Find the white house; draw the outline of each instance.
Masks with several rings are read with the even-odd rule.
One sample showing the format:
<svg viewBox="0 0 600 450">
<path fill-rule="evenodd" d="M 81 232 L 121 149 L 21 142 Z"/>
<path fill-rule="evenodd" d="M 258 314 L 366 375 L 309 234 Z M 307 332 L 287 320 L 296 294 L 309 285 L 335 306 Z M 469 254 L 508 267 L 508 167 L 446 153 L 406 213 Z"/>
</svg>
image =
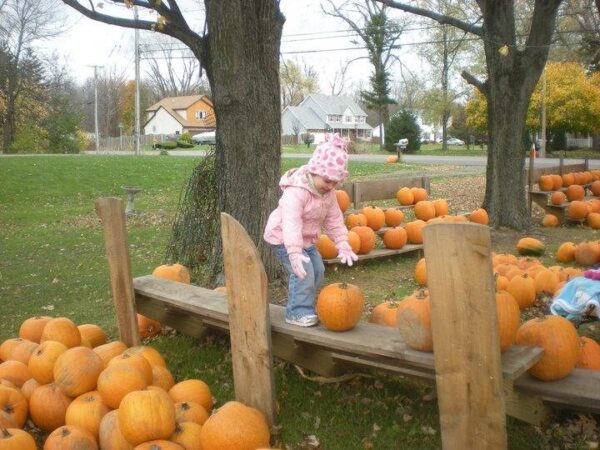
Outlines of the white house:
<svg viewBox="0 0 600 450">
<path fill-rule="evenodd" d="M 315 143 L 324 140 L 325 133 L 338 133 L 353 140 L 370 140 L 374 129 L 366 121 L 367 114 L 350 97 L 338 96 L 330 96 L 322 94 L 310 94 L 297 106 L 287 106 L 282 112 L 282 134 L 289 136 L 299 136 L 305 133 L 311 133 L 315 138 Z"/>
<path fill-rule="evenodd" d="M 215 130 L 216 121 L 212 102 L 206 95 L 190 95 L 192 96 L 169 97 L 163 99 L 146 109 L 147 115 L 147 120 L 143 126 L 144 134 L 178 134 L 187 133 L 194 134 L 202 132 Z"/>
</svg>

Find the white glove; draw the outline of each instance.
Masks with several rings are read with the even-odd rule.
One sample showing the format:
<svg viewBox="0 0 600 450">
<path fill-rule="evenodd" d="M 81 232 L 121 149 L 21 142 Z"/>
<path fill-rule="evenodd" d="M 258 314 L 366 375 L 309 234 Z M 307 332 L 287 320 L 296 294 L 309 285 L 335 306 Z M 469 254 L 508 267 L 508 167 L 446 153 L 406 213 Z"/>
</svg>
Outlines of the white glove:
<svg viewBox="0 0 600 450">
<path fill-rule="evenodd" d="M 357 261 L 358 257 L 353 251 L 351 247 L 347 241 L 340 241 L 336 246 L 338 250 L 338 256 L 343 264 L 347 264 L 348 266 L 352 266 L 354 261 Z"/>
<path fill-rule="evenodd" d="M 304 263 L 308 263 L 311 259 L 309 257 L 305 256 L 301 253 L 289 253 L 289 258 L 291 265 L 293 271 L 296 276 L 301 279 L 304 279 L 306 275 L 306 272 L 303 266 Z"/>
</svg>

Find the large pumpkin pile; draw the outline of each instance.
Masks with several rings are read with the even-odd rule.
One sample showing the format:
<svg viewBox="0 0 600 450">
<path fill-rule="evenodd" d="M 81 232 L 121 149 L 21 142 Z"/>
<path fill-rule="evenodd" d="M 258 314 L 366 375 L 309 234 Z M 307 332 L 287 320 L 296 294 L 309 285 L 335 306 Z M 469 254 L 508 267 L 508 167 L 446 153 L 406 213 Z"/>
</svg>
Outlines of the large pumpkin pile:
<svg viewBox="0 0 600 450">
<path fill-rule="evenodd" d="M 571 221 L 586 221 L 587 225 L 593 229 L 600 229 L 600 199 L 585 199 L 586 189 L 587 187 L 594 196 L 600 196 L 600 170 L 594 170 L 592 171 L 568 173 L 562 175 L 554 174 L 542 175 L 538 180 L 538 185 L 540 190 L 546 192 L 552 192 L 549 200 L 552 205 L 564 205 L 568 202 L 567 211 L 567 215 Z M 559 225 L 559 221 L 557 217 L 551 214 L 547 214 L 543 219 L 542 224 L 547 227 L 553 227 Z"/>
<path fill-rule="evenodd" d="M 99 326 L 92 324 L 75 325 L 68 317 L 30 317 L 21 324 L 18 338 L 7 339 L 0 346 L 0 448 L 24 450 L 36 448 L 34 440 L 23 428 L 28 418 L 38 429 L 48 432 L 44 445 L 44 450 L 133 449 L 249 449 L 269 446 L 270 435 L 266 419 L 259 411 L 236 402 L 226 403 L 212 415 L 213 399 L 209 386 L 199 378 L 176 382 L 162 355 L 150 346 L 128 347 L 121 341 L 107 342 L 106 334 Z"/>
<path fill-rule="evenodd" d="M 558 294 L 567 280 L 583 275 L 581 269 L 556 265 L 545 267 L 538 259 L 531 257 L 520 257 L 510 254 L 493 254 L 492 261 L 496 284 L 496 307 L 500 349 L 503 353 L 514 344 L 543 347 L 545 356 L 529 371 L 534 377 L 546 381 L 564 378 L 576 367 L 600 371 L 600 345 L 591 338 L 580 337 L 570 320 L 557 316 L 546 316 L 533 318 L 521 324 L 521 314 L 537 302 L 545 303 Z M 405 342 L 413 349 L 424 351 L 432 351 L 430 308 L 428 290 L 421 288 L 399 302 L 385 302 L 372 309 L 370 322 L 399 328 Z M 526 238 L 518 243 L 518 250 L 525 253 L 533 252 L 538 254 L 544 250 L 543 243 L 532 238 Z M 414 275 L 416 283 L 423 286 L 427 284 L 426 260 L 422 258 L 417 262 Z M 558 248 L 561 261 L 566 261 L 564 254 L 567 250 Z"/>
<path fill-rule="evenodd" d="M 349 231 L 348 236 L 349 243 L 356 254 L 363 255 L 368 254 L 378 246 L 380 236 L 382 246 L 388 249 L 399 250 L 407 244 L 423 244 L 422 229 L 426 224 L 440 222 L 464 222 L 469 221 L 487 225 L 489 221 L 487 213 L 484 209 L 478 209 L 467 215 L 449 215 L 449 205 L 445 199 L 428 200 L 428 193 L 426 189 L 415 187 L 403 187 L 395 194 L 400 205 L 413 206 L 414 219 L 405 223 L 405 215 L 402 210 L 394 207 L 386 208 L 370 205 L 363 208 L 358 212 L 346 214 L 345 222 Z M 338 251 L 333 241 L 326 235 L 321 235 L 317 242 L 317 248 L 324 259 L 332 259 L 337 257 Z M 337 190 L 336 194 L 339 206 L 342 212 L 346 211 L 350 204 L 350 198 L 345 191 Z"/>
</svg>

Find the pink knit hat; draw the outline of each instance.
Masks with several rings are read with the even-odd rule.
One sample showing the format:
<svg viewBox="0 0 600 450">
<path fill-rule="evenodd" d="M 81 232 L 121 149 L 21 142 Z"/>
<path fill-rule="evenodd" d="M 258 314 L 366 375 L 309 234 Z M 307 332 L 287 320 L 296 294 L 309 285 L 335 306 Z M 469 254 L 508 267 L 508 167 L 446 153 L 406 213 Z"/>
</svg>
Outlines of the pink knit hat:
<svg viewBox="0 0 600 450">
<path fill-rule="evenodd" d="M 313 174 L 319 175 L 333 181 L 340 182 L 344 180 L 348 174 L 347 168 L 348 155 L 346 149 L 346 141 L 336 133 L 335 134 L 325 134 L 325 142 L 320 143 L 316 148 L 307 165 L 308 171 Z"/>
</svg>

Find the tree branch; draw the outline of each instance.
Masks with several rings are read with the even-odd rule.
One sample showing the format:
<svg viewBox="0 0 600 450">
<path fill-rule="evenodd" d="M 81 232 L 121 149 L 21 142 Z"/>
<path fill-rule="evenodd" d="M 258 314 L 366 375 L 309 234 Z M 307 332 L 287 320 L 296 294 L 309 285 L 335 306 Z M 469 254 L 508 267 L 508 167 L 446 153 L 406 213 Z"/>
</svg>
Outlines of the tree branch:
<svg viewBox="0 0 600 450">
<path fill-rule="evenodd" d="M 397 9 L 432 19 L 441 24 L 448 24 L 472 34 L 483 37 L 483 28 L 446 15 L 436 13 L 432 11 L 392 0 L 375 0 L 392 8 Z"/>
<path fill-rule="evenodd" d="M 134 0 L 130 2 L 132 5 L 154 10 L 167 20 L 163 25 L 152 21 L 126 19 L 98 12 L 91 1 L 89 7 L 82 5 L 79 0 L 61 0 L 66 4 L 90 19 L 111 25 L 157 32 L 168 35 L 186 44 L 194 53 L 198 57 L 202 52 L 204 44 L 204 38 L 190 29 L 175 0 L 169 0 L 169 7 L 163 1 L 155 2 L 150 2 L 142 0 Z M 115 0 L 114 3 L 126 3 L 123 1 Z"/>
<path fill-rule="evenodd" d="M 461 72 L 461 75 L 467 82 L 475 87 L 487 98 L 488 92 L 488 81 L 483 82 L 479 80 L 474 76 L 470 73 L 465 70 Z"/>
</svg>

